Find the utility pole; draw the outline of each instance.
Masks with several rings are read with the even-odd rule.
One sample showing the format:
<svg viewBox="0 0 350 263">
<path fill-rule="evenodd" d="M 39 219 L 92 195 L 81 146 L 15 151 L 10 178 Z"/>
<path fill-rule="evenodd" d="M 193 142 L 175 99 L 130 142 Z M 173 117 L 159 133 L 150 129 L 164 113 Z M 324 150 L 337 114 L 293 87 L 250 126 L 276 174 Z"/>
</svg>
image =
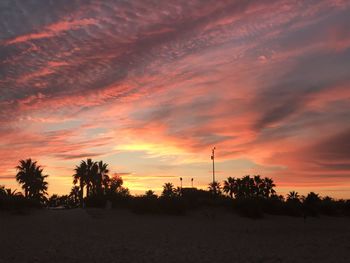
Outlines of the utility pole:
<svg viewBox="0 0 350 263">
<path fill-rule="evenodd" d="M 193 180 L 195 179 L 191 178 L 191 186 L 193 189 Z"/>
<path fill-rule="evenodd" d="M 215 182 L 215 151 L 216 147 L 215 146 L 212 150 L 212 156 L 211 154 L 212 164 L 213 180 L 213 186 Z"/>
</svg>

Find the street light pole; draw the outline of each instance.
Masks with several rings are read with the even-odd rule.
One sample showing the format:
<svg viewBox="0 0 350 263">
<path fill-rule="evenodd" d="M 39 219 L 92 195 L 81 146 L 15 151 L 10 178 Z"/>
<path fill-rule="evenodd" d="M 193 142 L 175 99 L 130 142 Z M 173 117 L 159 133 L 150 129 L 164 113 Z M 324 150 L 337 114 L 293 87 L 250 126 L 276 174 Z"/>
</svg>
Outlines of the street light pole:
<svg viewBox="0 0 350 263">
<path fill-rule="evenodd" d="M 215 182 L 215 151 L 216 147 L 215 146 L 212 150 L 212 154 L 211 159 L 212 159 L 212 163 L 213 169 L 212 167 L 213 177 L 213 186 Z"/>
</svg>

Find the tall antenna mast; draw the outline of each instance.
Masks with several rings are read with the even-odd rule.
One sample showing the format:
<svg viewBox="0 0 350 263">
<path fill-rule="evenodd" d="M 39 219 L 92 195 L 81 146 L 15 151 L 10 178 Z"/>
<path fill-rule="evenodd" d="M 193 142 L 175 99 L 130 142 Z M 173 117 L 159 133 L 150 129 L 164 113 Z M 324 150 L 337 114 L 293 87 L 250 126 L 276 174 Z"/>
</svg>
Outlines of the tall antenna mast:
<svg viewBox="0 0 350 263">
<path fill-rule="evenodd" d="M 215 146 L 212 150 L 212 156 L 211 154 L 212 164 L 213 180 L 213 185 L 215 182 L 215 152 L 216 148 Z"/>
</svg>

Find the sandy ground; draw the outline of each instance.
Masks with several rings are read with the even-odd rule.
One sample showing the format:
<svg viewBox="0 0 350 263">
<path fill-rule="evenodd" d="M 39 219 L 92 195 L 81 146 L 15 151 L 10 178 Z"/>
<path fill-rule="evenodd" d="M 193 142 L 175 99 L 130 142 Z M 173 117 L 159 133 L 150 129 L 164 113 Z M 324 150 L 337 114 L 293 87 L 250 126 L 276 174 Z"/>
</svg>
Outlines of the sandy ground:
<svg viewBox="0 0 350 263">
<path fill-rule="evenodd" d="M 14 215 L 0 212 L 0 263 L 21 262 L 142 262 L 350 262 L 350 218 L 338 218 L 324 217 L 317 219 L 307 219 L 305 223 L 302 218 L 274 216 L 267 216 L 261 220 L 252 220 L 221 211 L 202 210 L 186 216 L 136 215 L 126 211 L 116 210 L 110 211 L 94 209 L 85 210 L 76 209 L 59 211 L 39 211 L 25 215 Z"/>
</svg>

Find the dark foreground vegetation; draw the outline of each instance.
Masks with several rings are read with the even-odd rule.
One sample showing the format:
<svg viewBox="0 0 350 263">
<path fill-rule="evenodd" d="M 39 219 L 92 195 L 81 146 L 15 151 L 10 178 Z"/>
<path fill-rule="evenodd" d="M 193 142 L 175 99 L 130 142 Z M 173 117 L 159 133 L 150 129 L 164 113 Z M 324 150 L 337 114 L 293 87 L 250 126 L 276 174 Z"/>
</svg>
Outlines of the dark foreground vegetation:
<svg viewBox="0 0 350 263">
<path fill-rule="evenodd" d="M 250 218 L 262 218 L 264 214 L 285 215 L 299 217 L 316 217 L 321 215 L 336 216 L 350 216 L 350 200 L 335 200 L 330 197 L 321 197 L 312 191 L 306 196 L 301 196 L 296 192 L 290 192 L 286 197 L 276 194 L 274 181 L 270 178 L 263 178 L 259 175 L 240 178 L 229 177 L 223 182 L 223 186 L 218 182 L 209 183 L 208 191 L 194 188 L 175 188 L 172 183 L 164 183 L 162 193 L 159 197 L 151 190 L 140 196 L 132 196 L 127 188 L 123 187 L 123 179 L 118 176 L 109 177 L 108 165 L 102 162 L 95 162 L 90 159 L 83 161 L 76 167 L 73 177 L 73 186 L 69 195 L 60 196 L 56 195 L 47 198 L 48 185 L 46 181 L 47 175 L 43 175 L 43 169 L 37 163 L 28 158 L 27 160 L 21 160 L 17 168 L 16 179 L 23 189 L 24 194 L 0 186 L 0 210 L 19 211 L 35 208 L 67 209 L 81 207 L 108 208 L 122 208 L 130 210 L 138 214 L 165 214 L 182 215 L 199 208 L 208 207 L 220 207 Z"/>
</svg>

